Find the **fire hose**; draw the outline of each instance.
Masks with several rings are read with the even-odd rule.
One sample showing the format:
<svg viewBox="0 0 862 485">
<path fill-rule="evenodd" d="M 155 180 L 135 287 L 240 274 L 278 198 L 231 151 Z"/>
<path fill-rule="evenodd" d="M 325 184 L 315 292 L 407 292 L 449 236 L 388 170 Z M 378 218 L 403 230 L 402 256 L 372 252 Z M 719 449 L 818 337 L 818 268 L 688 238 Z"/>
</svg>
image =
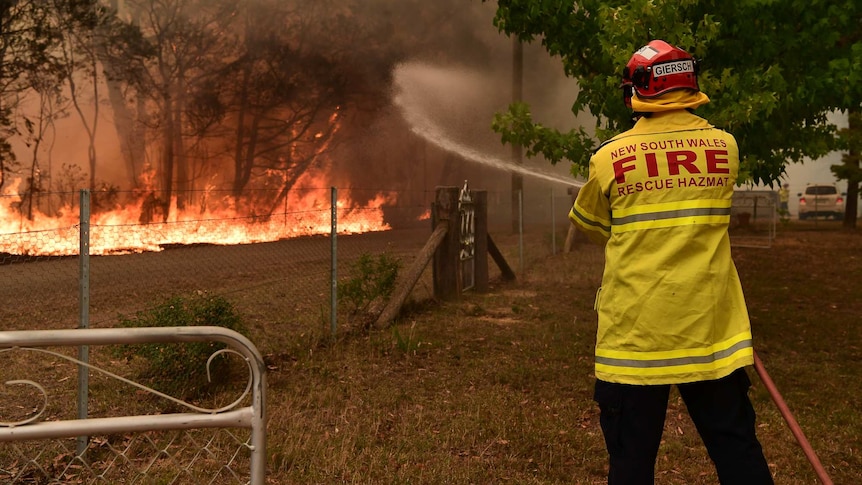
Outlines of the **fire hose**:
<svg viewBox="0 0 862 485">
<path fill-rule="evenodd" d="M 813 468 L 821 482 L 825 485 L 833 485 L 833 483 L 801 429 L 785 402 L 774 383 L 766 371 L 756 352 L 754 354 L 754 366 L 757 373 L 793 434 Z"/>
</svg>

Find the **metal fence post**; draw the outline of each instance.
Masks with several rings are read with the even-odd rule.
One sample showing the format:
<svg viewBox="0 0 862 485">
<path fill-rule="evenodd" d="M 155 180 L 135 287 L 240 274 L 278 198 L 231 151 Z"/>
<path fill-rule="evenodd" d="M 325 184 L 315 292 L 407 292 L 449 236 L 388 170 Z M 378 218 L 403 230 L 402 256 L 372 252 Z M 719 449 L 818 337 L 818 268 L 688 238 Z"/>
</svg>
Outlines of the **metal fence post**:
<svg viewBox="0 0 862 485">
<path fill-rule="evenodd" d="M 80 191 L 79 240 L 79 322 L 78 329 L 84 329 L 89 328 L 89 292 L 90 270 L 89 258 L 90 236 L 90 192 L 87 188 Z M 84 365 L 78 365 L 78 419 L 86 419 L 88 415 L 88 393 L 89 369 Z M 80 456 L 87 450 L 88 436 L 79 436 L 77 440 L 76 452 Z M 89 346 L 81 345 L 78 349 L 78 360 L 89 365 Z"/>
<path fill-rule="evenodd" d="M 524 259 L 524 227 L 523 223 L 524 213 L 524 209 L 523 190 L 519 190 L 518 195 L 519 228 L 518 232 L 519 236 L 519 272 L 523 278 L 525 264 Z"/>
<path fill-rule="evenodd" d="M 551 218 L 552 250 L 552 255 L 556 255 L 556 213 L 554 192 L 553 187 L 550 191 L 551 207 Z"/>
<path fill-rule="evenodd" d="M 335 336 L 337 329 L 337 188 L 333 186 L 331 188 L 331 282 L 331 305 L 330 328 L 332 336 Z"/>
<path fill-rule="evenodd" d="M 477 292 L 486 293 L 489 291 L 489 266 L 488 257 L 489 253 L 488 246 L 488 194 L 486 190 L 474 191 L 475 210 L 475 287 Z"/>
</svg>

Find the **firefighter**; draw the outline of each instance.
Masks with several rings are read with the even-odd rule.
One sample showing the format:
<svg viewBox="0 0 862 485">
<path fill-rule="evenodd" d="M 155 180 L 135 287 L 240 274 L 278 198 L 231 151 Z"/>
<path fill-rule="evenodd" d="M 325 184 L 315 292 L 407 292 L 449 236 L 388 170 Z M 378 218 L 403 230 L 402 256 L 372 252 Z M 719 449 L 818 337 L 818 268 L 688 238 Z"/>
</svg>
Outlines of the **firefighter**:
<svg viewBox="0 0 862 485">
<path fill-rule="evenodd" d="M 755 432 L 755 413 L 747 393 L 751 384 L 745 368 L 753 364 L 752 333 L 741 284 L 732 259 L 728 232 L 732 196 L 739 169 L 738 146 L 733 136 L 694 114 L 694 109 L 709 102 L 709 97 L 698 88 L 698 61 L 685 51 L 660 40 L 654 40 L 634 53 L 624 69 L 622 87 L 625 104 L 631 108 L 636 120 L 633 128 L 603 143 L 590 159 L 589 178 L 580 191 L 568 216 L 573 223 L 605 248 L 605 266 L 595 305 L 599 317 L 595 353 L 595 399 L 600 409 L 600 421 L 609 457 L 608 485 L 653 484 L 655 463 L 663 429 L 671 384 L 676 386 L 716 468 L 720 483 L 738 485 L 774 483 Z"/>
</svg>

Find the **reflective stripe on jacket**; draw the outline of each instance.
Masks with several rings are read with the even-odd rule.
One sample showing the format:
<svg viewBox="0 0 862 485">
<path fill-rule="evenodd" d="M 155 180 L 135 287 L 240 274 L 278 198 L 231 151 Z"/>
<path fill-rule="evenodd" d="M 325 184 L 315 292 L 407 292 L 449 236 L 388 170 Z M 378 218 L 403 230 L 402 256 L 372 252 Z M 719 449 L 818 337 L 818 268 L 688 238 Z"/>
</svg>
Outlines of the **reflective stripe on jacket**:
<svg viewBox="0 0 862 485">
<path fill-rule="evenodd" d="M 705 120 L 681 109 L 640 119 L 633 128 L 604 144 L 591 158 L 589 179 L 581 189 L 568 217 L 593 239 L 605 244 L 606 260 L 601 287 L 596 299 L 598 322 L 595 375 L 604 381 L 635 384 L 683 383 L 724 377 L 736 369 L 753 363 L 750 325 L 741 285 L 732 260 L 728 232 L 732 195 L 739 168 L 738 147 L 733 136 L 708 124 Z"/>
</svg>

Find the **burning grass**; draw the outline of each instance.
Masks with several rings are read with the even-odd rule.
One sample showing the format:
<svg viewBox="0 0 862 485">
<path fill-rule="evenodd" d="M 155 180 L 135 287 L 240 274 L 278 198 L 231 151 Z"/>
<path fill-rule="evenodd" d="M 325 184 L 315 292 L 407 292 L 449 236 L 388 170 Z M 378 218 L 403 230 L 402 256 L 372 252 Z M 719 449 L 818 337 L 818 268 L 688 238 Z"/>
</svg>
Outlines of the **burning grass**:
<svg viewBox="0 0 862 485">
<path fill-rule="evenodd" d="M 578 246 L 573 253 L 548 257 L 531 257 L 546 251 L 544 237 L 527 254 L 526 274 L 513 283 L 494 285 L 490 294 L 467 294 L 461 302 L 417 306 L 389 330 L 355 333 L 330 341 L 324 331 L 284 332 L 277 330 L 299 316 L 285 314 L 278 307 L 256 306 L 249 333 L 268 363 L 268 482 L 283 484 L 332 483 L 453 483 L 583 484 L 604 483 L 606 460 L 596 407 L 591 398 L 595 314 L 591 308 L 602 265 L 601 251 L 591 246 Z M 836 484 L 862 483 L 862 330 L 859 326 L 862 259 L 862 236 L 841 231 L 838 224 L 819 221 L 818 225 L 793 223 L 781 228 L 771 249 L 734 248 L 734 255 L 745 289 L 754 328 L 756 350 Z M 660 484 L 716 484 L 718 478 L 678 395 L 673 392 L 656 473 Z M 760 436 L 777 484 L 816 483 L 816 476 L 752 369 L 753 392 Z M 127 396 L 96 378 L 93 408 L 104 413 L 129 406 Z M 36 374 L 49 372 L 53 364 L 43 362 L 27 371 Z M 494 240 L 515 255 L 513 240 Z M 266 296 L 243 293 L 243 299 L 266 301 Z M 517 255 L 508 261 L 516 268 Z"/>
</svg>

